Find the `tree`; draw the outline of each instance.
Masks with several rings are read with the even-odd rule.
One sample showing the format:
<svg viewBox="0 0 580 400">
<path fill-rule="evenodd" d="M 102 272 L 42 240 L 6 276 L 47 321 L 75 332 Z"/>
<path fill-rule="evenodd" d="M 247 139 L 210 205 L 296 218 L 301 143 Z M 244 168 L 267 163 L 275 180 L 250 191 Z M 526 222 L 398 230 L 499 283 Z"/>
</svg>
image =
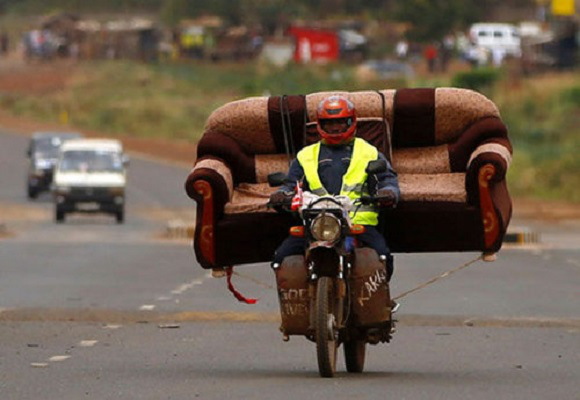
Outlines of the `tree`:
<svg viewBox="0 0 580 400">
<path fill-rule="evenodd" d="M 422 42 L 436 40 L 440 40 L 445 34 L 458 29 L 463 29 L 470 24 L 481 18 L 484 6 L 484 2 L 480 0 L 406 0 L 397 3 L 395 17 L 399 21 L 411 23 L 412 28 L 409 32 L 410 39 Z"/>
<path fill-rule="evenodd" d="M 162 4 L 160 12 L 162 20 L 170 26 L 175 26 L 181 20 L 187 18 L 193 18 L 201 15 L 207 12 L 207 6 L 203 0 L 165 0 Z M 215 3 L 215 0 L 211 3 Z"/>
</svg>

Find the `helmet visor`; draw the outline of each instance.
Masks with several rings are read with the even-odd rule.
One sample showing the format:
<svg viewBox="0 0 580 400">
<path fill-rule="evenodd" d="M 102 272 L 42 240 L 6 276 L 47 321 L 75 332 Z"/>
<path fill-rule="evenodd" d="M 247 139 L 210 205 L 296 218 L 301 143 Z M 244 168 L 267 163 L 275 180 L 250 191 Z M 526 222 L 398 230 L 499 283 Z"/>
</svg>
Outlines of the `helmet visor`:
<svg viewBox="0 0 580 400">
<path fill-rule="evenodd" d="M 319 119 L 319 124 L 321 129 L 325 132 L 329 134 L 342 134 L 348 131 L 348 130 L 352 125 L 354 119 L 350 118 L 343 118 L 323 119 Z"/>
</svg>

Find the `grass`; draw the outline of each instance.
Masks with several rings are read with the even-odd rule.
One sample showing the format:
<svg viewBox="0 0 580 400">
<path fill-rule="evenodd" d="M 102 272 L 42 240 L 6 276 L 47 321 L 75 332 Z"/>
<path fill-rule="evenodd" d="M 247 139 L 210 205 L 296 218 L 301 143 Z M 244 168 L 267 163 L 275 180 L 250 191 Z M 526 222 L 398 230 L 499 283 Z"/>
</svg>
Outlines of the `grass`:
<svg viewBox="0 0 580 400">
<path fill-rule="evenodd" d="M 335 89 L 350 90 L 408 87 L 427 87 L 446 86 L 459 81 L 445 75 L 430 79 L 419 78 L 412 82 L 398 81 L 359 81 L 354 67 L 333 65 L 308 67 L 293 65 L 282 68 L 275 68 L 259 63 L 233 64 L 213 64 L 193 63 L 148 65 L 124 61 L 104 62 L 79 64 L 65 89 L 37 95 L 0 94 L 0 106 L 16 114 L 56 122 L 64 109 L 68 112 L 71 124 L 79 128 L 98 130 L 112 134 L 128 134 L 137 136 L 174 138 L 197 141 L 202 133 L 206 118 L 213 110 L 227 102 L 250 96 L 308 93 Z M 508 175 L 510 190 L 515 195 L 580 202 L 580 81 L 577 74 L 572 73 L 513 80 L 508 73 L 502 73 L 495 84 L 485 88 L 485 94 L 495 101 L 509 130 L 514 147 L 514 159 Z"/>
<path fill-rule="evenodd" d="M 580 81 L 577 74 L 551 76 L 522 82 L 521 86 L 514 88 L 509 86 L 496 88 L 493 98 L 502 113 L 502 118 L 508 127 L 514 148 L 513 164 L 508 173 L 508 180 L 512 194 L 547 199 L 564 200 L 580 203 L 580 127 Z"/>
</svg>

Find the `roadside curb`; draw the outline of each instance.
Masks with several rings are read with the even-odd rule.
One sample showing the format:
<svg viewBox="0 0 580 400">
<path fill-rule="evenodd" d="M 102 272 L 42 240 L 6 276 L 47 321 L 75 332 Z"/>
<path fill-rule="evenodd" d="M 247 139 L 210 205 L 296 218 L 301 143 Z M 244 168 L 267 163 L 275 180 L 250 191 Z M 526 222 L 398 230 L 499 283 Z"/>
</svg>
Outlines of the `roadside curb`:
<svg viewBox="0 0 580 400">
<path fill-rule="evenodd" d="M 541 238 L 539 233 L 524 227 L 515 227 L 510 229 L 509 228 L 504 238 L 503 242 L 508 243 L 520 245 L 534 243 L 539 243 Z"/>
<path fill-rule="evenodd" d="M 165 236 L 170 239 L 189 239 L 193 238 L 195 230 L 195 226 L 187 224 L 183 220 L 179 219 L 174 219 L 168 221 L 166 225 Z"/>
</svg>

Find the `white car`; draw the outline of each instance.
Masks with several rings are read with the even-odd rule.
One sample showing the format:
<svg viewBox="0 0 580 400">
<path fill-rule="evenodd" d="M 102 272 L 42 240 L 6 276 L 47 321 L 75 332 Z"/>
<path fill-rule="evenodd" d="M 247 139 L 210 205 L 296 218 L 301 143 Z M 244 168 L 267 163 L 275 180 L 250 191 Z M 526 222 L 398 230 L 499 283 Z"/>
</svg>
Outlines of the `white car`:
<svg viewBox="0 0 580 400">
<path fill-rule="evenodd" d="M 469 33 L 470 39 L 473 45 L 487 50 L 491 53 L 497 52 L 501 52 L 508 56 L 521 57 L 521 40 L 519 30 L 516 26 L 505 23 L 476 23 L 471 26 Z"/>
<path fill-rule="evenodd" d="M 92 213 L 99 212 L 114 214 L 118 223 L 122 223 L 124 219 L 126 176 L 126 167 L 129 159 L 124 155 L 122 145 L 118 140 L 108 139 L 78 139 L 67 141 L 61 146 L 59 159 L 55 170 L 52 188 L 55 202 L 55 222 L 63 222 L 67 213 L 78 212 Z"/>
</svg>

